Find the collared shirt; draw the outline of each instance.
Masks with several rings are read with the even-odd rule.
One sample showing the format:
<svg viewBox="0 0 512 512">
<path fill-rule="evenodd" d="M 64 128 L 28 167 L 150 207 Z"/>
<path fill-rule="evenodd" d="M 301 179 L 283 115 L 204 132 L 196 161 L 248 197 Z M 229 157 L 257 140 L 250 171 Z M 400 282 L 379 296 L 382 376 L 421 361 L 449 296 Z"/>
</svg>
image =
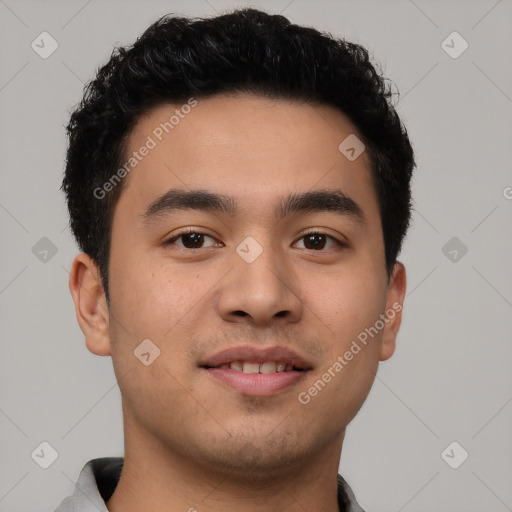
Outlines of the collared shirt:
<svg viewBox="0 0 512 512">
<path fill-rule="evenodd" d="M 124 461 L 123 457 L 104 457 L 90 460 L 83 468 L 80 474 L 73 494 L 63 500 L 55 512 L 108 512 L 105 502 L 110 499 L 119 481 Z M 356 500 L 353 492 L 342 476 L 338 474 L 338 503 L 340 512 L 364 512 Z"/>
</svg>

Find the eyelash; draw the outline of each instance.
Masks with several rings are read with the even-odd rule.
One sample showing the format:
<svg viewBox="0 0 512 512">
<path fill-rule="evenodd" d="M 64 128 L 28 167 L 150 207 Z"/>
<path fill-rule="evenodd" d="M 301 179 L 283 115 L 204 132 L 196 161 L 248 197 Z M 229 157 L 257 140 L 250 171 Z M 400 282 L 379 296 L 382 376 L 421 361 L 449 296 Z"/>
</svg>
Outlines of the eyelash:
<svg viewBox="0 0 512 512">
<path fill-rule="evenodd" d="M 184 235 L 193 234 L 203 235 L 212 239 L 215 240 L 212 236 L 193 228 L 188 228 L 187 230 L 183 231 L 164 241 L 163 244 L 166 246 L 175 245 L 174 242 Z M 302 235 L 298 240 L 301 240 L 306 237 L 315 234 L 324 236 L 332 240 L 340 247 L 346 247 L 346 244 L 332 236 L 322 232 L 318 230 L 313 230 Z M 202 247 L 195 249 L 178 246 L 175 246 L 182 250 L 189 251 L 193 251 L 201 249 L 205 249 Z M 312 249 L 305 249 L 312 252 L 325 252 L 325 249 L 318 250 Z"/>
</svg>

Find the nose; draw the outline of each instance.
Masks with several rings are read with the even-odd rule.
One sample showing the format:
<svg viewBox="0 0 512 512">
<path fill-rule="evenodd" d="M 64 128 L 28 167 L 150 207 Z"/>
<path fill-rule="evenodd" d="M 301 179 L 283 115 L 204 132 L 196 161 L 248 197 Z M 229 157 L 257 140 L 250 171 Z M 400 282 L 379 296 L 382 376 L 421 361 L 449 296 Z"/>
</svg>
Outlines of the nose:
<svg viewBox="0 0 512 512">
<path fill-rule="evenodd" d="M 262 253 L 254 260 L 245 259 L 238 253 L 234 251 L 232 271 L 221 282 L 221 287 L 217 295 L 217 306 L 219 316 L 228 322 L 243 323 L 251 323 L 255 325 L 269 325 L 277 323 L 289 323 L 298 322 L 302 316 L 304 305 L 301 295 L 299 276 L 288 261 L 280 254 L 270 248 L 264 248 Z"/>
</svg>

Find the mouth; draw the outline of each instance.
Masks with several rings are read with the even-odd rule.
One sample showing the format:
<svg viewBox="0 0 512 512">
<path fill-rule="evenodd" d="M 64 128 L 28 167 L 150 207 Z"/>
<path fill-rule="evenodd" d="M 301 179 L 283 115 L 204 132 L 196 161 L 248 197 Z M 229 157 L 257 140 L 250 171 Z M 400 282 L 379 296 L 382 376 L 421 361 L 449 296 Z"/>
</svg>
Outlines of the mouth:
<svg viewBox="0 0 512 512">
<path fill-rule="evenodd" d="M 266 361 L 262 362 L 252 361 L 243 361 L 239 360 L 237 361 L 232 361 L 228 363 L 224 363 L 217 366 L 210 366 L 206 365 L 202 367 L 208 369 L 216 368 L 225 370 L 230 369 L 234 371 L 250 374 L 260 373 L 261 374 L 268 374 L 295 371 L 307 371 L 303 368 L 284 361 Z"/>
<path fill-rule="evenodd" d="M 273 395 L 303 380 L 308 371 L 312 371 L 312 366 L 306 362 L 293 351 L 280 347 L 273 347 L 265 349 L 260 349 L 246 346 L 225 350 L 215 355 L 199 365 L 209 375 L 226 387 L 233 389 L 244 395 L 255 396 L 266 396 Z"/>
</svg>

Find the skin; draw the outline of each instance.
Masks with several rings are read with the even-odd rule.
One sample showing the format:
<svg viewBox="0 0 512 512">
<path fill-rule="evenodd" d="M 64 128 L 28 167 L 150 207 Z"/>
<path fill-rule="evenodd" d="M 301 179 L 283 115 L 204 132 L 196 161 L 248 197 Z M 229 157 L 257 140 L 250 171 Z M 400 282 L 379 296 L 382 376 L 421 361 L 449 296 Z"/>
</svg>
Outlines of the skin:
<svg viewBox="0 0 512 512">
<path fill-rule="evenodd" d="M 121 479 L 107 506 L 111 512 L 174 511 L 337 511 L 336 480 L 345 430 L 367 397 L 380 362 L 392 357 L 401 320 L 401 311 L 305 406 L 297 400 L 299 392 L 307 391 L 366 328 L 373 326 L 381 314 L 403 303 L 406 286 L 405 267 L 397 261 L 388 284 L 379 209 L 366 152 L 351 163 L 337 148 L 348 135 L 359 133 L 344 114 L 328 106 L 266 99 L 249 93 L 200 99 L 197 106 L 129 173 L 113 218 L 109 281 L 111 306 L 108 310 L 97 266 L 86 254 L 78 254 L 73 263 L 69 282 L 77 317 L 90 352 L 111 357 L 122 396 L 125 443 L 125 463 Z M 293 349 L 313 366 L 300 383 L 267 397 L 247 396 L 219 382 L 197 365 L 222 349 L 243 344 L 264 347 L 278 344 Z M 235 197 L 241 210 L 237 215 L 181 209 L 145 224 L 140 216 L 158 196 L 173 187 L 208 190 Z M 364 224 L 331 212 L 301 212 L 277 222 L 272 210 L 281 196 L 320 189 L 340 189 L 360 205 L 366 219 Z M 168 119 L 179 105 L 163 105 L 153 109 L 138 121 L 129 137 L 127 154 L 139 148 L 159 123 Z M 143 365 L 132 353 L 148 337 L 162 351 L 150 366 Z M 234 249 L 249 235 L 261 245 L 263 253 L 249 265 Z M 197 249 L 184 237 L 167 246 L 164 242 L 188 226 L 208 235 Z M 345 244 L 341 247 L 328 237 L 322 250 L 311 248 L 303 235 L 315 228 Z"/>
</svg>

